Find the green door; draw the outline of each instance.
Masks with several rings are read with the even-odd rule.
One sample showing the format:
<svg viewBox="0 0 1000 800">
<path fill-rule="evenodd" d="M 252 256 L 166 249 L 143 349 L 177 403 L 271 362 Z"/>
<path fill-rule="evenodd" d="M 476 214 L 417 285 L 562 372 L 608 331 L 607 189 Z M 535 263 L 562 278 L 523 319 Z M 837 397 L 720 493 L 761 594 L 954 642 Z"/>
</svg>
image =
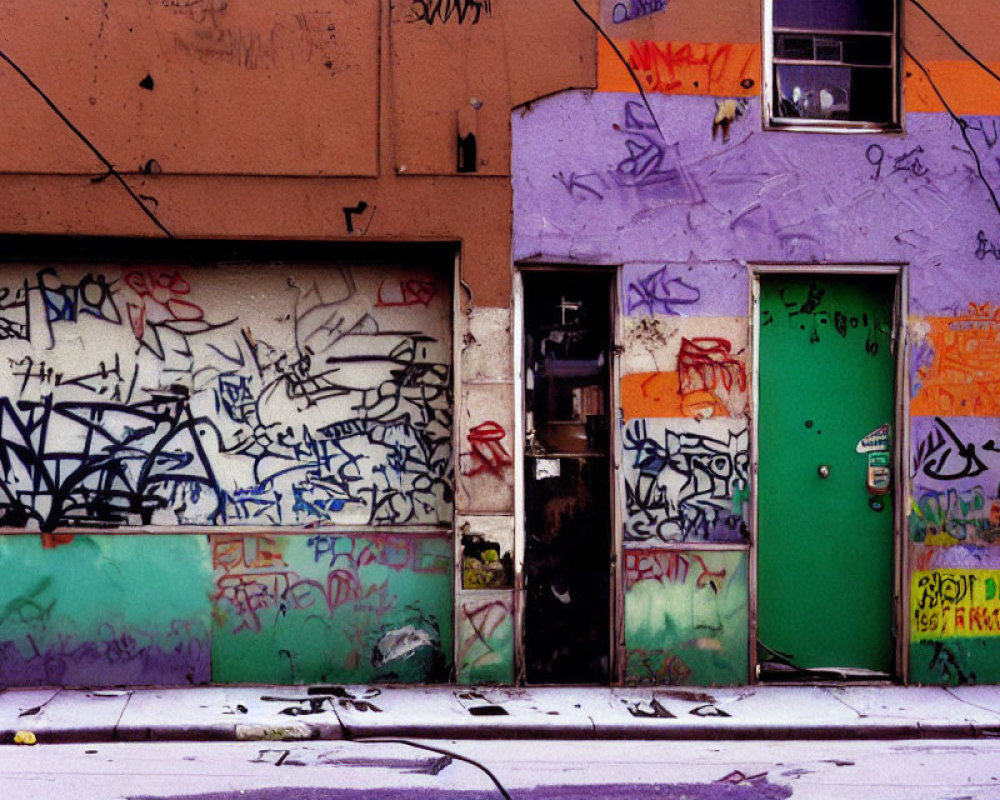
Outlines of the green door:
<svg viewBox="0 0 1000 800">
<path fill-rule="evenodd" d="M 803 668 L 845 667 L 892 673 L 892 636 L 893 525 L 889 475 L 890 436 L 873 434 L 893 420 L 895 368 L 891 345 L 894 276 L 762 275 L 760 279 L 758 455 L 758 636 L 760 660 L 786 660 L 772 654 L 781 652 L 793 666 Z"/>
</svg>

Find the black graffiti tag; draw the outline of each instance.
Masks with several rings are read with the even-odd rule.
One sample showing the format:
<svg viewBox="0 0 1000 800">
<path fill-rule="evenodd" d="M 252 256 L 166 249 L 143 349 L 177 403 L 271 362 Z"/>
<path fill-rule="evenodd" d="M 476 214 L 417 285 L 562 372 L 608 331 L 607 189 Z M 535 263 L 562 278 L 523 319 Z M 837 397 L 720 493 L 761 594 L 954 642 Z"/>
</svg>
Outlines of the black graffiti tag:
<svg viewBox="0 0 1000 800">
<path fill-rule="evenodd" d="M 915 467 L 929 477 L 938 480 L 956 480 L 979 475 L 987 470 L 987 465 L 977 456 L 975 444 L 963 442 L 943 419 L 936 417 L 935 422 L 937 427 L 931 431 L 925 440 L 919 443 L 915 459 Z"/>
</svg>

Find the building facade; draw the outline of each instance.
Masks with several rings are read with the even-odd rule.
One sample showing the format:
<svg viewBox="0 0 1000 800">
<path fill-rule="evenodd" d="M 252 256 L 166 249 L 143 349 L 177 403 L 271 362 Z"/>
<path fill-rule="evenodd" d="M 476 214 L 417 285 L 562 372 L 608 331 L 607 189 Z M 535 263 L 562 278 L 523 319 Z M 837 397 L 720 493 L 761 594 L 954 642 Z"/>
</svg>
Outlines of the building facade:
<svg viewBox="0 0 1000 800">
<path fill-rule="evenodd" d="M 461 682 L 742 684 L 759 680 L 872 678 L 927 683 L 1000 681 L 1000 455 L 1000 213 L 996 121 L 1000 98 L 990 14 L 977 4 L 720 0 L 709 9 L 680 0 L 521 4 L 487 0 L 388 2 L 333 0 L 296 12 L 238 0 L 112 5 L 0 2 L 0 88 L 10 112 L 0 121 L 2 388 L 0 392 L 0 681 L 8 685 L 180 684 L 214 682 Z"/>
</svg>

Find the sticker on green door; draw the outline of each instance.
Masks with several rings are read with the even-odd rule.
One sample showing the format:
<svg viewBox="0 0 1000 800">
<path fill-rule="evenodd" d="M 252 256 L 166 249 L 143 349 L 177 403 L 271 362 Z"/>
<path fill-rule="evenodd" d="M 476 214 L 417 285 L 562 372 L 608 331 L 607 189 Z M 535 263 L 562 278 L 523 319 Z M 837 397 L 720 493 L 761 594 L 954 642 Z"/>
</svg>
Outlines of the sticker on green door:
<svg viewBox="0 0 1000 800">
<path fill-rule="evenodd" d="M 880 492 L 891 491 L 887 421 L 893 419 L 895 367 L 891 344 L 895 277 L 847 275 L 760 275 L 758 451 L 758 638 L 760 659 L 803 669 L 844 668 L 892 673 L 893 518 L 889 497 L 871 503 Z"/>
</svg>

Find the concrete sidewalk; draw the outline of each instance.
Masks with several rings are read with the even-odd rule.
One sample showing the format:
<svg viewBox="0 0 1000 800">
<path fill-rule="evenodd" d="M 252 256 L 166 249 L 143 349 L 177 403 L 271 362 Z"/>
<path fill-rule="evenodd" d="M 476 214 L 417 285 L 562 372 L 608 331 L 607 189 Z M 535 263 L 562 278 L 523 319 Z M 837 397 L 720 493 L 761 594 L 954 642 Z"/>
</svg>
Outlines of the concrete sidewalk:
<svg viewBox="0 0 1000 800">
<path fill-rule="evenodd" d="M 244 686 L 99 690 L 9 689 L 0 693 L 0 742 L 11 743 L 16 730 L 32 731 L 40 743 L 126 741 L 363 739 L 373 737 L 435 739 L 567 739 L 748 740 L 957 738 L 1000 737 L 1000 686 L 928 687 L 856 686 L 767 686 L 713 689 L 657 687 L 546 687 L 518 688 L 435 686 Z"/>
</svg>

